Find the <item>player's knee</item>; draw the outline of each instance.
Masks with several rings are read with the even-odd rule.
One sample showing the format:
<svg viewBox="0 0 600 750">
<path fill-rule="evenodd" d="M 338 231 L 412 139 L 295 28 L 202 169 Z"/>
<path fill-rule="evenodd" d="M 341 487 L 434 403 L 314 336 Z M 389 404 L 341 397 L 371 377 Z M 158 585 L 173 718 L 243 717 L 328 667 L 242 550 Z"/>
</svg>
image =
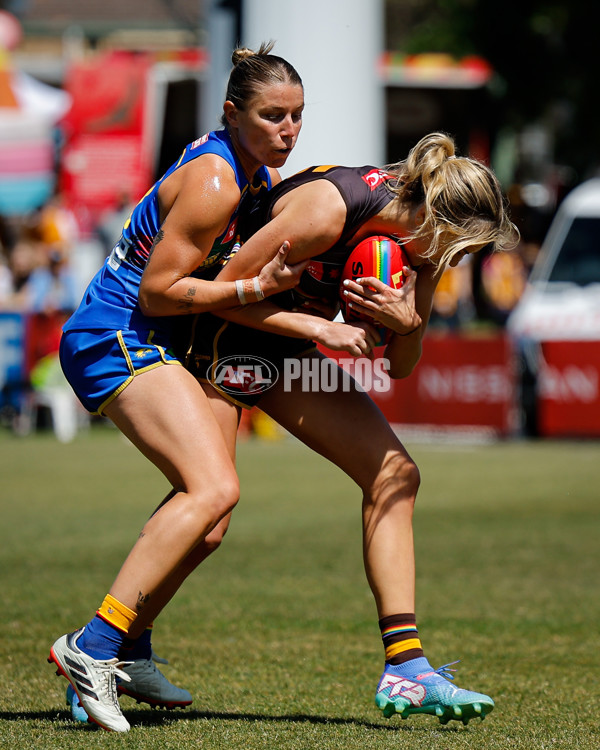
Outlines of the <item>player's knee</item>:
<svg viewBox="0 0 600 750">
<path fill-rule="evenodd" d="M 206 536 L 204 543 L 207 554 L 211 554 L 217 550 L 221 544 L 230 524 L 222 521 Z"/>
<path fill-rule="evenodd" d="M 237 476 L 232 476 L 219 482 L 218 486 L 213 488 L 211 501 L 212 503 L 214 517 L 220 520 L 230 513 L 235 507 L 239 499 L 240 493 L 240 488 Z"/>
<path fill-rule="evenodd" d="M 233 509 L 238 502 L 240 491 L 238 477 L 234 475 L 230 477 L 223 477 L 210 483 L 205 480 L 202 489 L 196 492 L 190 490 L 187 496 L 188 500 L 185 509 L 187 519 L 184 523 L 197 530 L 198 538 L 204 540 L 209 534 L 213 534 L 220 523 Z M 206 532 L 207 526 L 211 531 Z"/>
<path fill-rule="evenodd" d="M 211 531 L 211 535 L 207 536 L 204 542 L 207 556 L 213 554 L 220 546 L 223 540 L 223 535 L 213 536 Z"/>
<path fill-rule="evenodd" d="M 420 484 L 420 472 L 416 464 L 404 454 L 399 452 L 394 454 L 385 461 L 379 473 L 369 500 L 374 504 L 387 504 L 391 502 L 403 502 L 413 507 Z"/>
<path fill-rule="evenodd" d="M 419 489 L 421 480 L 420 472 L 416 464 L 412 460 L 408 459 L 403 462 L 399 470 L 397 480 L 406 490 L 408 495 L 412 497 L 413 503 L 416 498 L 417 493 Z"/>
</svg>

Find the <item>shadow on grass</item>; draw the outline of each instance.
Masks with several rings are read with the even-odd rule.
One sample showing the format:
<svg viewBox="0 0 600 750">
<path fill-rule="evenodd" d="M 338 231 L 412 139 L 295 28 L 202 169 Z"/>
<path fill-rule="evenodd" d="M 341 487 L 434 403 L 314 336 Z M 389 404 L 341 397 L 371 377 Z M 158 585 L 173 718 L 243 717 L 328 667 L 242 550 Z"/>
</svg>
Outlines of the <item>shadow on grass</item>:
<svg viewBox="0 0 600 750">
<path fill-rule="evenodd" d="M 149 711 L 141 710 L 125 710 L 124 714 L 133 727 L 168 725 L 182 720 L 187 721 L 208 720 L 254 722 L 277 722 L 295 724 L 301 723 L 338 726 L 343 725 L 354 726 L 384 732 L 409 731 L 430 731 L 432 726 L 445 732 L 463 732 L 469 728 L 456 725 L 444 727 L 429 722 L 425 724 L 391 720 L 388 724 L 375 723 L 360 719 L 301 714 L 283 714 L 245 713 L 205 711 L 173 711 L 154 709 Z M 65 721 L 66 725 L 64 729 L 68 731 L 101 731 L 99 727 L 93 723 L 85 724 L 73 721 L 68 711 L 18 711 L 12 712 L 0 711 L 0 721 Z"/>
</svg>

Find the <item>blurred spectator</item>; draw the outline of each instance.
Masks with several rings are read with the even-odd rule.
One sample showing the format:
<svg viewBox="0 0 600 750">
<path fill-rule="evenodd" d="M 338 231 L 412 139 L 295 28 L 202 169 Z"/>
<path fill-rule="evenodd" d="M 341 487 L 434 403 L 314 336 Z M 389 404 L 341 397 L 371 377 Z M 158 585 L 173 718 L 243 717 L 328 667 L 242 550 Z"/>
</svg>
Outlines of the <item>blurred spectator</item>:
<svg viewBox="0 0 600 750">
<path fill-rule="evenodd" d="M 7 300 L 11 297 L 13 288 L 12 274 L 6 253 L 3 247 L 0 246 L 0 311 L 7 309 Z"/>
<path fill-rule="evenodd" d="M 58 313 L 71 314 L 79 302 L 78 291 L 70 260 L 78 239 L 78 227 L 72 212 L 63 205 L 62 197 L 56 194 L 39 210 L 24 217 L 8 219 L 0 217 L 0 310 L 49 314 Z"/>
<path fill-rule="evenodd" d="M 531 272 L 540 250 L 541 245 L 539 241 L 528 240 L 524 240 L 519 244 L 518 251 L 521 257 L 524 267 L 527 279 L 529 278 Z"/>
<path fill-rule="evenodd" d="M 27 297 L 27 311 L 46 314 L 61 313 L 66 317 L 74 311 L 79 301 L 75 279 L 68 262 L 65 252 L 55 247 L 46 250 L 40 263 L 32 272 L 28 280 Z"/>
<path fill-rule="evenodd" d="M 27 333 L 24 350 L 26 378 L 19 386 L 20 395 L 13 427 L 18 434 L 26 434 L 46 424 L 51 424 L 57 439 L 65 443 L 73 439 L 79 426 L 88 422 L 61 370 L 58 358 L 58 349 L 62 326 L 79 302 L 76 281 L 70 265 L 70 253 L 75 244 L 77 233 L 69 212 L 65 210 L 57 195 L 36 214 L 15 220 L 12 226 L 13 231 L 3 245 L 0 261 L 0 309 L 28 314 Z"/>
<path fill-rule="evenodd" d="M 30 232 L 25 232 L 9 253 L 6 261 L 0 263 L 0 309 L 9 311 L 42 313 L 48 315 L 56 313 L 71 314 L 78 304 L 78 297 L 75 280 L 65 253 L 56 246 L 47 246 L 29 236 Z"/>
<path fill-rule="evenodd" d="M 32 222 L 39 238 L 45 245 L 58 250 L 66 254 L 70 254 L 76 244 L 79 234 L 77 221 L 72 211 L 65 205 L 63 197 L 60 193 L 56 193 L 40 210 L 38 215 Z"/>
<path fill-rule="evenodd" d="M 30 296 L 29 281 L 34 270 L 40 263 L 41 256 L 38 244 L 25 236 L 18 240 L 13 248 L 9 251 L 7 267 L 10 273 L 10 277 L 5 297 L 0 302 L 2 309 L 13 311 L 27 312 L 29 308 Z"/>
<path fill-rule="evenodd" d="M 498 325 L 504 325 L 510 313 L 514 308 L 524 292 L 529 271 L 525 264 L 521 250 L 521 246 L 510 252 L 495 252 L 488 255 L 483 261 L 481 267 L 481 284 L 488 309 L 488 317 Z"/>
<path fill-rule="evenodd" d="M 474 317 L 474 311 L 472 289 L 472 276 L 470 259 L 468 255 L 455 267 L 448 267 L 444 272 L 436 289 L 433 300 L 433 306 L 430 321 L 430 326 L 439 329 L 457 330 L 471 322 Z"/>
</svg>

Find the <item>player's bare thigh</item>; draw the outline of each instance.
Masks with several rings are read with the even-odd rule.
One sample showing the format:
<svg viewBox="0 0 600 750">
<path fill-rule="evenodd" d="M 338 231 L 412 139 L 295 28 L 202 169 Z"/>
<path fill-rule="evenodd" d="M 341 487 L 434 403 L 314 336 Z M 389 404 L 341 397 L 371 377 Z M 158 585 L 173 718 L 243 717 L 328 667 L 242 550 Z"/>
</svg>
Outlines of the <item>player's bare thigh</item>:
<svg viewBox="0 0 600 750">
<path fill-rule="evenodd" d="M 204 391 L 193 376 L 182 367 L 164 365 L 139 375 L 105 408 L 105 413 L 142 453 L 160 469 L 175 488 L 184 488 L 188 491 L 199 490 L 209 482 L 218 480 L 225 481 L 231 472 L 235 473 L 229 447 Z"/>
<path fill-rule="evenodd" d="M 337 465 L 367 491 L 382 479 L 382 473 L 400 471 L 403 465 L 414 467 L 409 455 L 391 428 L 386 418 L 366 393 L 353 389 L 330 392 L 303 390 L 301 379 L 294 380 L 287 384 L 289 391 L 284 391 L 285 383 L 281 380 L 261 398 L 260 408 L 307 445 Z M 320 353 L 308 355 L 323 358 Z"/>
<path fill-rule="evenodd" d="M 235 461 L 236 450 L 237 434 L 242 409 L 226 399 L 222 396 L 209 384 L 200 383 L 200 386 L 203 390 L 209 402 L 214 416 L 222 432 L 230 454 L 232 461 Z"/>
<path fill-rule="evenodd" d="M 241 409 L 224 398 L 209 384 L 200 384 L 206 394 L 215 417 L 223 434 L 232 461 L 235 465 L 237 434 Z M 217 547 L 228 529 L 231 517 L 229 512 L 207 536 L 204 541 L 205 545 Z"/>
</svg>

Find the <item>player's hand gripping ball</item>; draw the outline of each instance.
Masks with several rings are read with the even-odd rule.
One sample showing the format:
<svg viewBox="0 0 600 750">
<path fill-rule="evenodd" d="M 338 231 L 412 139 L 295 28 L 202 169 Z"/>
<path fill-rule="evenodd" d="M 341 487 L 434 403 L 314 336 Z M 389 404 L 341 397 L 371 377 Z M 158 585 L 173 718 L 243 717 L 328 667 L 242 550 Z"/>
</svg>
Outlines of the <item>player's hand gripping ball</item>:
<svg viewBox="0 0 600 750">
<path fill-rule="evenodd" d="M 358 278 L 374 277 L 391 287 L 395 289 L 401 288 L 404 282 L 403 266 L 410 266 L 410 262 L 402 248 L 394 239 L 384 236 L 372 236 L 363 240 L 352 250 L 343 269 L 340 286 L 341 311 L 346 322 L 354 320 L 364 320 L 373 324 L 373 318 L 347 306 L 347 300 L 344 294 L 344 280 L 349 279 L 354 281 Z"/>
</svg>

